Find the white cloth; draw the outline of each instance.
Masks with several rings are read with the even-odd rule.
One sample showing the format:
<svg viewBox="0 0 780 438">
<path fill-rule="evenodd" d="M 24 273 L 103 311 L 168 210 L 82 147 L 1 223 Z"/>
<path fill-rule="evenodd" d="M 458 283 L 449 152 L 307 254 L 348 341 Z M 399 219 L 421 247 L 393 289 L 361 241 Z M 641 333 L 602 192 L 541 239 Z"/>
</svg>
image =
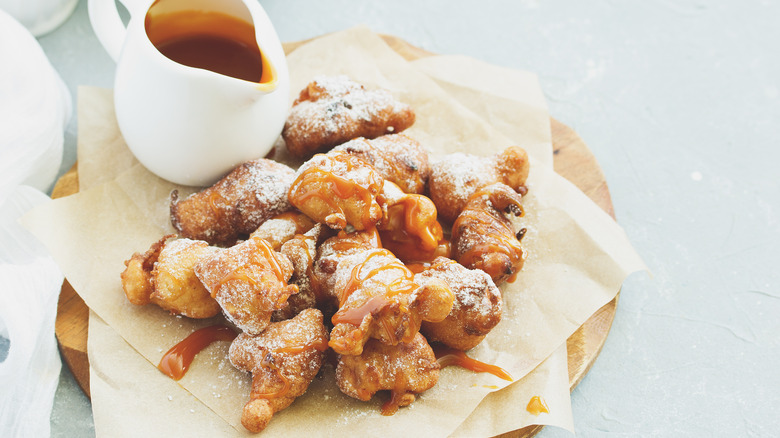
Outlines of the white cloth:
<svg viewBox="0 0 780 438">
<path fill-rule="evenodd" d="M 64 128 L 71 114 L 72 104 L 69 92 L 46 56 L 38 42 L 27 29 L 6 13 L 0 10 L 0 77 L 0 202 L 5 199 L 13 188 L 20 184 L 30 185 L 44 192 L 49 190 L 59 170 L 62 159 Z"/>
<path fill-rule="evenodd" d="M 0 207 L 0 327 L 3 334 L 10 342 L 7 356 L 0 366 L 0 429 L 6 437 L 25 436 L 46 437 L 50 435 L 50 417 L 54 393 L 58 382 L 61 364 L 54 333 L 58 294 L 63 278 L 59 269 L 42 245 L 16 222 L 22 214 L 41 202 L 50 202 L 48 197 L 35 189 L 20 185 Z"/>
<path fill-rule="evenodd" d="M 18 219 L 35 206 L 52 201 L 40 190 L 48 190 L 54 181 L 62 160 L 64 126 L 70 116 L 71 102 L 70 96 L 61 79 L 49 62 L 37 41 L 22 25 L 0 9 L 0 145 L 0 339 L 0 394 L 0 430 L 3 437 L 48 437 L 50 433 L 50 418 L 54 394 L 58 383 L 61 364 L 54 333 L 58 297 L 63 278 L 62 273 L 42 244 L 18 223 Z"/>
</svg>

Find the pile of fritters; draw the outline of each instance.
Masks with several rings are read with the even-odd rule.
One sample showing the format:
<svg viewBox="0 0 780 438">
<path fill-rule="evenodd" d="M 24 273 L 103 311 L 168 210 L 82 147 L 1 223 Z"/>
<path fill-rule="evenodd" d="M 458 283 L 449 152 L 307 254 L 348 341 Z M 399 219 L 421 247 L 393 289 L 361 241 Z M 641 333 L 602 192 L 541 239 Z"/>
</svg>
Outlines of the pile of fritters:
<svg viewBox="0 0 780 438">
<path fill-rule="evenodd" d="M 165 236 L 145 252 L 132 255 L 121 277 L 126 296 L 134 304 L 154 303 L 171 312 L 193 318 L 210 318 L 220 312 L 242 332 L 231 344 L 230 360 L 237 368 L 253 373 L 252 390 L 240 421 L 253 433 L 264 429 L 273 415 L 303 394 L 319 371 L 328 348 L 336 354 L 336 383 L 344 394 L 365 401 L 382 389 L 392 393 L 382 412 L 391 414 L 437 383 L 440 370 L 429 341 L 466 351 L 479 344 L 501 319 L 502 299 L 497 283 L 514 280 L 526 257 L 520 243 L 525 231 L 510 216 L 523 216 L 522 202 L 529 165 L 525 150 L 513 146 L 490 158 L 455 153 L 431 161 L 424 147 L 401 131 L 414 123 L 414 112 L 383 90 L 369 90 L 344 76 L 317 78 L 303 90 L 293 107 L 282 136 L 292 155 L 307 160 L 296 170 L 264 158 L 244 163 L 211 187 L 180 200 L 177 191 L 171 195 L 171 221 L 180 236 Z"/>
</svg>

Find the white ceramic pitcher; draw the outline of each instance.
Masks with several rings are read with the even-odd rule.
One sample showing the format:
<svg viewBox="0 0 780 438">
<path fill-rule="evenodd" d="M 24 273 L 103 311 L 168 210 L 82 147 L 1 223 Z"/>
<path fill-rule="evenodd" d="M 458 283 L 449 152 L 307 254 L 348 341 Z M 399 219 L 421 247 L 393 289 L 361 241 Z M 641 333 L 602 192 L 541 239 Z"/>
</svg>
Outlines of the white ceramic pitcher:
<svg viewBox="0 0 780 438">
<path fill-rule="evenodd" d="M 115 108 L 120 130 L 130 149 L 142 164 L 160 177 L 179 184 L 202 186 L 211 184 L 241 162 L 265 156 L 271 150 L 283 127 L 289 106 L 289 79 L 285 56 L 279 39 L 267 15 L 256 0 L 121 0 L 130 13 L 130 21 L 124 26 L 113 0 L 88 0 L 90 21 L 101 43 L 117 63 L 114 91 Z M 202 53 L 199 41 L 213 33 L 221 39 L 232 39 L 260 52 L 262 59 L 262 76 L 258 79 L 244 79 L 202 68 L 192 67 L 176 61 L 161 53 L 162 42 L 187 40 L 189 55 Z M 216 18 L 228 23 L 220 26 L 208 21 Z M 246 41 L 246 32 L 254 32 L 254 39 Z M 236 19 L 251 27 L 233 25 Z M 225 61 L 229 68 L 234 61 Z"/>
</svg>

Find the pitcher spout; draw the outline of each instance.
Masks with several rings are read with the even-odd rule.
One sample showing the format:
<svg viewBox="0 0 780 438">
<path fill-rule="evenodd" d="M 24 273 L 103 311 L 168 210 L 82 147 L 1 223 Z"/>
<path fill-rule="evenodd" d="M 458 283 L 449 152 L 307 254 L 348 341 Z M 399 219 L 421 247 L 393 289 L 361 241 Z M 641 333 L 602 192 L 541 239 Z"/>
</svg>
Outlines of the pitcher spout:
<svg viewBox="0 0 780 438">
<path fill-rule="evenodd" d="M 205 70 L 224 76 L 252 83 L 257 90 L 267 93 L 276 89 L 282 69 L 277 65 L 284 62 L 284 54 L 276 53 L 275 46 L 280 45 L 276 36 L 269 37 L 265 14 L 258 12 L 252 3 L 239 0 L 224 0 L 198 3 L 198 7 L 194 8 L 190 1 L 178 0 L 156 0 L 147 11 L 144 22 L 145 31 L 153 46 L 168 59 L 186 67 Z"/>
<path fill-rule="evenodd" d="M 254 88 L 263 93 L 269 93 L 275 90 L 279 83 L 279 75 L 274 65 L 269 59 L 269 57 L 261 54 L 262 71 L 260 79 L 254 86 Z"/>
</svg>

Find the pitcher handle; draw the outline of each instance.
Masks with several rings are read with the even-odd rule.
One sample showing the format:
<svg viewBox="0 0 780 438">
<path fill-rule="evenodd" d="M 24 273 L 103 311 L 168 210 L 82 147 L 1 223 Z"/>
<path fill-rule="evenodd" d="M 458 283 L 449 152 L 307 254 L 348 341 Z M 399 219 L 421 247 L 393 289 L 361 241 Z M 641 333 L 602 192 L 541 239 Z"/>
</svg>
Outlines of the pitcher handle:
<svg viewBox="0 0 780 438">
<path fill-rule="evenodd" d="M 118 59 L 124 42 L 127 30 L 119 14 L 116 4 L 114 0 L 88 0 L 88 13 L 91 24 L 98 39 L 108 53 L 116 62 Z M 131 17 L 138 12 L 140 7 L 147 7 L 151 2 L 151 0 L 121 0 L 122 4 L 126 7 L 129 12 Z"/>
</svg>

